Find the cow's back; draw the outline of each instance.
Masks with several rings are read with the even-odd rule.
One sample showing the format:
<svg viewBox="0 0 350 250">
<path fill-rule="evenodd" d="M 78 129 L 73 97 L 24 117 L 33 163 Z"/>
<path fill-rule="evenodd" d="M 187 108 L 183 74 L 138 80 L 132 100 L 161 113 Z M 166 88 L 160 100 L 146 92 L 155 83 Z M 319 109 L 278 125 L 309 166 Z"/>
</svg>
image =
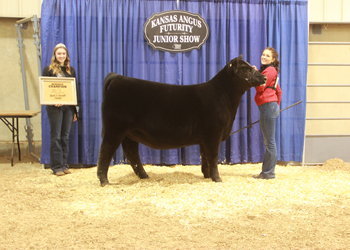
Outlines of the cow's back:
<svg viewBox="0 0 350 250">
<path fill-rule="evenodd" d="M 103 104 L 103 112 L 111 114 L 119 115 L 123 113 L 131 116 L 144 117 L 149 116 L 154 118 L 152 119 L 170 119 L 170 120 L 182 118 L 184 113 L 188 115 L 194 115 L 200 111 L 198 106 L 203 105 L 202 101 L 203 95 L 199 94 L 206 88 L 201 84 L 188 86 L 174 85 L 149 81 L 145 80 L 116 75 L 110 84 L 106 93 L 105 94 Z"/>
</svg>

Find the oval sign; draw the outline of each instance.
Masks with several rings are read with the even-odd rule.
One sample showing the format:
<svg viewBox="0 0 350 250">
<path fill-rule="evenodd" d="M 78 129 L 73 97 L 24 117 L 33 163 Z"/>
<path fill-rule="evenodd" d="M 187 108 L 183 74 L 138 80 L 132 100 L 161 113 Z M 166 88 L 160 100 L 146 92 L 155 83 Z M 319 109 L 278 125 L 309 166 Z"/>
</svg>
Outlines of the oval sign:
<svg viewBox="0 0 350 250">
<path fill-rule="evenodd" d="M 172 10 L 153 14 L 150 18 L 148 18 L 144 26 L 144 35 L 149 45 L 156 49 L 171 52 L 184 52 L 200 48 L 206 41 L 209 35 L 209 29 L 207 24 L 204 19 L 200 15 L 185 11 Z"/>
</svg>

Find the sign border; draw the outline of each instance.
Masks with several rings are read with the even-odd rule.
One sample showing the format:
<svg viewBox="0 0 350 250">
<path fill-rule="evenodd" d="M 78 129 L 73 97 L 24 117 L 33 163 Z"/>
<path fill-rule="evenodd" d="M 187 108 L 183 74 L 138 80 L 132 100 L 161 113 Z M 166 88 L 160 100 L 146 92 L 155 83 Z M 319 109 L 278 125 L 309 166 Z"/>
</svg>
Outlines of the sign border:
<svg viewBox="0 0 350 250">
<path fill-rule="evenodd" d="M 164 11 L 156 13 L 153 13 L 146 21 L 143 29 L 144 37 L 146 40 L 149 46 L 156 50 L 159 50 L 173 53 L 177 53 L 186 52 L 196 49 L 200 49 L 204 44 L 208 38 L 209 36 L 209 27 L 204 18 L 198 13 L 193 13 L 188 11 L 182 10 L 167 10 L 169 11 Z M 207 30 L 206 35 L 206 36 L 201 43 L 196 46 L 191 47 L 186 49 L 169 49 L 159 46 L 154 45 L 151 41 L 147 35 L 146 28 L 151 20 L 157 16 L 160 16 L 164 14 L 172 13 L 173 12 L 180 12 L 185 13 L 189 15 L 195 16 L 202 20 Z"/>
<path fill-rule="evenodd" d="M 40 97 L 40 104 L 43 105 L 53 105 L 57 104 L 68 105 L 77 105 L 77 98 L 76 83 L 76 79 L 73 77 L 51 77 L 41 76 L 39 77 Z M 48 82 L 52 83 L 53 82 L 63 83 L 67 83 L 71 85 L 72 93 L 72 100 L 67 101 L 63 101 L 57 102 L 57 100 L 49 101 L 43 101 L 45 100 L 44 96 L 45 96 L 44 90 L 45 91 L 44 85 L 48 83 Z"/>
</svg>

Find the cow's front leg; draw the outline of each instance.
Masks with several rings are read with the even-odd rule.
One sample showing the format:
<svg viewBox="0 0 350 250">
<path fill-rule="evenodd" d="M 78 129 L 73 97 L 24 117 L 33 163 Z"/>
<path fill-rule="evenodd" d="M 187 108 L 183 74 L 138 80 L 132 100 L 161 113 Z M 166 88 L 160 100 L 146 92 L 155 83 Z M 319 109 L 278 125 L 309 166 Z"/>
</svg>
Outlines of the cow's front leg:
<svg viewBox="0 0 350 250">
<path fill-rule="evenodd" d="M 107 176 L 109 168 L 112 158 L 116 151 L 120 143 L 117 143 L 118 145 L 117 144 L 108 142 L 104 137 L 101 144 L 98 160 L 97 169 L 97 175 L 100 181 L 100 183 L 102 187 L 108 184 L 109 184 L 108 178 Z"/>
<path fill-rule="evenodd" d="M 210 173 L 211 179 L 215 182 L 222 182 L 222 179 L 220 178 L 217 165 L 218 158 L 217 156 L 214 164 L 213 162 L 213 164 L 210 168 Z"/>
<path fill-rule="evenodd" d="M 220 178 L 217 165 L 218 161 L 219 149 L 220 145 L 220 141 L 218 142 L 215 141 L 217 140 L 209 140 L 208 142 L 204 144 L 204 149 L 206 156 L 208 164 L 209 172 L 211 179 L 215 182 L 222 182 L 221 178 Z"/>
<path fill-rule="evenodd" d="M 208 164 L 207 157 L 205 153 L 205 151 L 203 145 L 200 145 L 200 151 L 202 164 L 201 166 L 201 170 L 204 176 L 204 178 L 210 178 L 210 174 Z"/>
<path fill-rule="evenodd" d="M 139 145 L 137 142 L 133 141 L 127 137 L 126 136 L 122 142 L 122 144 L 123 150 L 125 155 L 133 169 L 136 175 L 141 179 L 148 179 L 149 177 L 145 171 L 141 162 L 139 155 L 139 149 L 138 145 Z"/>
</svg>

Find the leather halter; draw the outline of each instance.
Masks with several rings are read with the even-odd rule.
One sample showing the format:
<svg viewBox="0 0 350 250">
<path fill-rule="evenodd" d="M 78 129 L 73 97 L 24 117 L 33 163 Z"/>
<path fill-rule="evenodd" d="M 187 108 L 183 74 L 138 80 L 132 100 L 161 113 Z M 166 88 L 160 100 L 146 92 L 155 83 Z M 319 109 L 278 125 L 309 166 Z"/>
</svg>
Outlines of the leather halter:
<svg viewBox="0 0 350 250">
<path fill-rule="evenodd" d="M 244 77 L 238 74 L 234 74 L 248 82 L 250 86 L 251 87 L 252 87 L 251 80 L 254 75 L 257 71 L 257 69 L 256 71 L 253 67 L 252 70 L 253 70 L 253 74 L 251 74 L 249 78 Z M 251 66 L 248 62 L 244 61 L 244 62 L 250 66 Z M 230 64 L 230 68 L 232 65 L 233 64 Z"/>
<path fill-rule="evenodd" d="M 252 82 L 251 80 L 254 75 L 254 74 L 258 71 L 253 68 L 253 74 L 250 75 L 250 78 L 245 78 L 245 80 L 249 82 L 250 86 L 252 87 L 251 81 Z"/>
</svg>

